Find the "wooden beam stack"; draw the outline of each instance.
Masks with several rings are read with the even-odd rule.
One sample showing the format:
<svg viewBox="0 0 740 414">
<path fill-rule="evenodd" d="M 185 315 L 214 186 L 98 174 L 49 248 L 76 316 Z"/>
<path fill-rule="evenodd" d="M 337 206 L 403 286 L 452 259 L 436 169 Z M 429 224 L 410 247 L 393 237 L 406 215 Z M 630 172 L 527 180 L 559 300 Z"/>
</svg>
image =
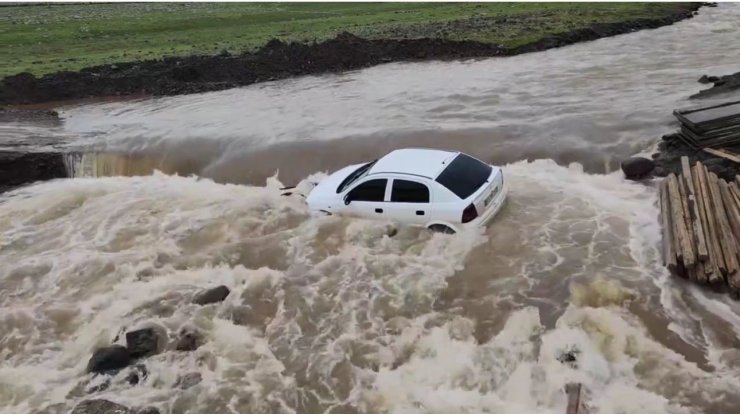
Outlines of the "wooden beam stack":
<svg viewBox="0 0 740 414">
<path fill-rule="evenodd" d="M 736 101 L 698 109 L 674 110 L 674 116 L 680 121 L 681 128 L 678 137 L 693 148 L 708 148 L 731 147 L 740 145 L 740 101 Z"/>
<path fill-rule="evenodd" d="M 740 296 L 740 176 L 733 182 L 727 182 L 708 170 L 699 161 L 691 168 L 687 157 L 682 157 L 682 173 L 678 175 L 671 174 L 660 183 L 660 205 L 663 240 L 663 262 L 673 274 L 719 289 L 728 289 L 733 297 Z"/>
</svg>

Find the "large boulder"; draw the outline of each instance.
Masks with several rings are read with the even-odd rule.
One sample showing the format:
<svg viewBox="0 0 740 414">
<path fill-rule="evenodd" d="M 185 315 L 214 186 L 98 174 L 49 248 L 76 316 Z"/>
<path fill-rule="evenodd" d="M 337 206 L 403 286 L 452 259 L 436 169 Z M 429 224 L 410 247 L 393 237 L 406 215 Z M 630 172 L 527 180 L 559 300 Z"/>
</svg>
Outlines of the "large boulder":
<svg viewBox="0 0 740 414">
<path fill-rule="evenodd" d="M 129 365 L 132 359 L 128 349 L 120 345 L 112 345 L 95 350 L 88 363 L 87 368 L 87 373 L 115 373 Z"/>
<path fill-rule="evenodd" d="M 84 401 L 76 405 L 70 414 L 134 414 L 132 410 L 122 405 L 101 399 L 93 399 Z"/>
<path fill-rule="evenodd" d="M 621 162 L 621 168 L 627 179 L 634 180 L 642 179 L 648 177 L 652 172 L 655 167 L 654 161 L 643 157 L 631 157 Z"/>
<path fill-rule="evenodd" d="M 127 348 L 132 358 L 140 358 L 156 354 L 161 348 L 160 343 L 160 337 L 154 328 L 143 328 L 126 333 L 126 338 Z"/>
<path fill-rule="evenodd" d="M 213 303 L 222 302 L 229 295 L 230 291 L 228 287 L 222 285 L 214 288 L 205 290 L 200 292 L 193 297 L 193 303 L 200 305 L 204 305 Z"/>
</svg>

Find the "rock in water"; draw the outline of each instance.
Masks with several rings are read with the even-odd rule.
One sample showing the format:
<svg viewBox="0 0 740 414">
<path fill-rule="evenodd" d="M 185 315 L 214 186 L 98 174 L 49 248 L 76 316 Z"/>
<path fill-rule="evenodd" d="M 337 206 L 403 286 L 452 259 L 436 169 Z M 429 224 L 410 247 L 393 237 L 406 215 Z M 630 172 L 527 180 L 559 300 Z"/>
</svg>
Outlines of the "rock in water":
<svg viewBox="0 0 740 414">
<path fill-rule="evenodd" d="M 627 179 L 636 180 L 646 178 L 653 171 L 655 164 L 652 160 L 640 157 L 631 157 L 621 162 L 621 168 Z"/>
<path fill-rule="evenodd" d="M 703 84 L 714 83 L 720 80 L 719 79 L 717 76 L 711 76 L 703 75 L 698 81 L 698 82 Z"/>
<path fill-rule="evenodd" d="M 140 358 L 156 354 L 159 349 L 159 337 L 153 328 L 145 328 L 126 333 L 126 341 L 128 350 L 132 358 Z"/>
<path fill-rule="evenodd" d="M 196 372 L 192 372 L 182 376 L 177 379 L 175 383 L 175 387 L 185 390 L 194 386 L 200 383 L 202 379 L 201 373 Z"/>
<path fill-rule="evenodd" d="M 195 295 L 193 299 L 193 303 L 200 305 L 204 305 L 223 301 L 229 294 L 230 292 L 229 288 L 223 285 L 217 287 L 203 291 Z"/>
<path fill-rule="evenodd" d="M 152 407 L 150 406 L 148 407 L 143 408 L 139 410 L 138 410 L 136 414 L 160 414 L 160 412 L 156 407 Z"/>
<path fill-rule="evenodd" d="M 175 349 L 179 351 L 194 351 L 201 345 L 202 341 L 202 335 L 195 331 L 191 331 L 183 330 L 176 344 Z"/>
<path fill-rule="evenodd" d="M 148 371 L 145 365 L 141 364 L 136 364 L 138 365 L 133 366 L 126 376 L 126 380 L 131 386 L 136 385 L 147 378 L 148 374 Z"/>
<path fill-rule="evenodd" d="M 131 356 L 127 348 L 120 345 L 113 345 L 98 349 L 94 352 L 89 361 L 87 367 L 87 372 L 92 373 L 113 373 L 129 365 L 131 361 Z"/>
<path fill-rule="evenodd" d="M 133 414 L 133 411 L 126 407 L 106 400 L 98 399 L 84 401 L 76 405 L 70 414 Z"/>
</svg>

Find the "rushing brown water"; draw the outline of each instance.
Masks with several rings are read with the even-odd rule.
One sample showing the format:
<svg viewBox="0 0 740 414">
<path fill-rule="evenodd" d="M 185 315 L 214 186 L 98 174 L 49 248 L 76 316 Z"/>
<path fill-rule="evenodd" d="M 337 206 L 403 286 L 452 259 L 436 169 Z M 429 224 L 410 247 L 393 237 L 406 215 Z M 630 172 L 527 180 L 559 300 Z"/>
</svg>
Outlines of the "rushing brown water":
<svg viewBox="0 0 740 414">
<path fill-rule="evenodd" d="M 76 391 L 93 348 L 110 343 L 121 329 L 155 322 L 173 335 L 183 327 L 199 329 L 208 341 L 193 353 L 168 351 L 145 360 L 150 376 L 133 387 L 119 374 L 107 389 L 94 395 L 135 407 L 154 404 L 164 412 L 351 413 L 563 413 L 566 382 L 582 381 L 593 413 L 734 413 L 740 404 L 740 306 L 722 294 L 710 293 L 670 277 L 660 264 L 655 185 L 627 182 L 615 170 L 620 158 L 652 148 L 660 135 L 673 129 L 670 111 L 698 89 L 699 75 L 736 72 L 740 50 L 740 7 L 724 4 L 676 25 L 513 58 L 443 63 L 393 64 L 345 74 L 309 77 L 208 94 L 63 108 L 65 145 L 86 153 L 68 157 L 69 170 L 77 177 L 24 188 L 0 197 L 0 406 L 3 412 L 32 412 L 53 406 L 62 413 L 83 398 Z M 389 238 L 391 223 L 311 216 L 299 198 L 281 197 L 275 172 L 284 184 L 317 179 L 326 171 L 409 145 L 459 149 L 504 166 L 511 188 L 506 206 L 486 231 L 448 236 L 405 227 Z M 202 307 L 189 303 L 193 292 L 220 283 L 233 289 L 224 303 Z M 204 381 L 186 391 L 174 387 L 179 375 L 199 371 Z M 578 349 L 577 367 L 557 362 L 561 352 Z"/>
</svg>

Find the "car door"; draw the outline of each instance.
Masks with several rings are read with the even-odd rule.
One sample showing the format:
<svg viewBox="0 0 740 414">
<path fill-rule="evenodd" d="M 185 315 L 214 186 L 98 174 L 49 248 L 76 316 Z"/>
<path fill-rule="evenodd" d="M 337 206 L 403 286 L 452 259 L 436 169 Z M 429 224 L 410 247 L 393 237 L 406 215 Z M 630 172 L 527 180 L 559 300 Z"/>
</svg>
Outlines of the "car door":
<svg viewBox="0 0 740 414">
<path fill-rule="evenodd" d="M 368 179 L 358 184 L 347 192 L 344 198 L 345 206 L 344 210 L 345 214 L 367 218 L 382 218 L 386 217 L 385 207 L 386 207 L 385 197 L 388 178 L 375 178 L 373 179 Z"/>
<path fill-rule="evenodd" d="M 389 203 L 387 203 L 388 217 L 403 223 L 424 225 L 431 220 L 431 207 L 432 205 L 431 192 L 428 185 L 419 180 L 408 178 L 393 178 L 391 185 Z"/>
</svg>

